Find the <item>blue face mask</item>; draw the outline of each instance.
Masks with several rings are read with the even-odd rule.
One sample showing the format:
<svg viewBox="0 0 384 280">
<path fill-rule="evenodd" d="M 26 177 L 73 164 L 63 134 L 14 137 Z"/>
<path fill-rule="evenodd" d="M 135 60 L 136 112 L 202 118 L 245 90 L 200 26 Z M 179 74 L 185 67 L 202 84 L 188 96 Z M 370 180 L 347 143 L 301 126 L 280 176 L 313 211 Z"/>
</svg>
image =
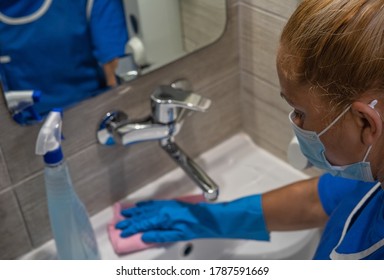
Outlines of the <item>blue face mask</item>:
<svg viewBox="0 0 384 280">
<path fill-rule="evenodd" d="M 300 146 L 302 152 L 313 165 L 330 173 L 335 176 L 336 176 L 369 182 L 373 182 L 375 181 L 373 177 L 371 167 L 369 162 L 365 161 L 371 149 L 371 145 L 368 149 L 362 161 L 348 165 L 342 166 L 334 166 L 330 164 L 325 155 L 325 148 L 319 137 L 329 130 L 350 108 L 350 106 L 345 110 L 329 125 L 325 129 L 319 133 L 305 130 L 297 126 L 293 121 L 294 115 L 294 110 L 289 115 L 289 119 Z M 370 105 L 372 109 L 377 102 L 376 99 Z"/>
</svg>

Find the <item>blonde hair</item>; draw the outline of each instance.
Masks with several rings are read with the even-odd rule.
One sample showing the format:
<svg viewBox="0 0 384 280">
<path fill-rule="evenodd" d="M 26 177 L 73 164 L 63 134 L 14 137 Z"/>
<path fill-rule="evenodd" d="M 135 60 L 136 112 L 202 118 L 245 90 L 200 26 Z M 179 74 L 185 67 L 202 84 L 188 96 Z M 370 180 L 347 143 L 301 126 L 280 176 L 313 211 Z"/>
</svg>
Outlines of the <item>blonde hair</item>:
<svg viewBox="0 0 384 280">
<path fill-rule="evenodd" d="M 304 0 L 290 18 L 282 33 L 280 43 L 281 47 L 278 57 L 278 62 L 289 79 L 302 84 L 307 83 L 317 88 L 321 88 L 324 96 L 338 108 L 345 107 L 362 94 L 370 90 L 382 90 L 384 86 L 384 0 Z"/>
</svg>

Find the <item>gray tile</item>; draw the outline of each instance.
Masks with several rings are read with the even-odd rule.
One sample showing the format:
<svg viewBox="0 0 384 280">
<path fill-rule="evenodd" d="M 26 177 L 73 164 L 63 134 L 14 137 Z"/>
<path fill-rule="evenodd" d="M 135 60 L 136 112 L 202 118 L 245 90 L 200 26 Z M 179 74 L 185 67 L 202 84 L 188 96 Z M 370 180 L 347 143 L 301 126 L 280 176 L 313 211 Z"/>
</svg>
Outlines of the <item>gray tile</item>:
<svg viewBox="0 0 384 280">
<path fill-rule="evenodd" d="M 0 191 L 4 189 L 10 185 L 10 180 L 8 172 L 5 161 L 3 155 L 1 147 L 0 148 Z"/>
<path fill-rule="evenodd" d="M 241 58 L 242 112 L 244 129 L 252 138 L 257 144 L 284 160 L 286 160 L 286 148 L 293 135 L 291 128 L 288 121 L 288 114 L 291 109 L 279 96 L 280 92 L 275 63 L 276 55 L 280 34 L 288 18 L 296 8 L 298 1 L 294 0 L 283 1 L 271 0 L 242 0 L 240 7 L 240 54 Z"/>
<path fill-rule="evenodd" d="M 14 259 L 23 254 L 27 252 L 32 249 L 23 221 L 21 214 L 18 207 L 17 202 L 13 193 L 11 190 L 0 193 L 0 198 L 0 259 Z"/>
<path fill-rule="evenodd" d="M 242 99 L 246 95 L 250 95 L 254 97 L 254 103 L 259 100 L 277 109 L 282 111 L 286 115 L 293 109 L 285 100 L 281 98 L 280 93 L 280 87 L 270 83 L 267 81 L 263 80 L 256 76 L 246 72 L 242 72 L 241 76 L 242 78 Z"/>
<path fill-rule="evenodd" d="M 260 10 L 248 8 L 244 6 L 240 6 L 241 13 L 240 42 L 241 67 L 243 71 L 246 71 L 263 79 L 274 85 L 278 86 L 278 80 L 275 67 L 276 63 L 276 56 L 280 34 L 285 24 L 285 20 Z"/>
<path fill-rule="evenodd" d="M 192 157 L 194 157 L 210 148 L 237 132 L 241 130 L 240 94 L 239 88 L 240 86 L 239 73 L 235 73 L 232 75 L 227 77 L 208 88 L 201 90 L 202 94 L 212 100 L 211 108 L 206 113 L 195 113 L 190 119 L 186 120 L 183 128 L 177 138 L 187 151 L 190 151 Z"/>
<path fill-rule="evenodd" d="M 283 0 L 285 1 L 277 0 L 240 0 L 243 2 L 242 3 L 250 5 L 264 10 L 273 13 L 282 17 L 288 18 L 294 11 L 301 0 Z"/>
<path fill-rule="evenodd" d="M 21 208 L 28 232 L 31 238 L 32 246 L 36 247 L 42 244 L 52 238 L 52 236 L 47 208 L 47 201 L 43 173 L 39 173 L 15 187 L 15 192 Z"/>
<path fill-rule="evenodd" d="M 119 146 L 110 147 L 106 147 L 98 145 L 93 145 L 81 153 L 79 153 L 69 161 L 69 165 L 78 194 L 86 205 L 90 213 L 94 214 L 131 193 L 175 167 L 168 159 L 156 142 L 149 142 L 135 145 L 128 148 Z"/>
<path fill-rule="evenodd" d="M 227 7 L 229 7 L 233 6 L 238 5 L 240 4 L 240 0 L 226 0 Z"/>
<path fill-rule="evenodd" d="M 293 135 L 291 127 L 288 121 L 288 113 L 291 109 L 280 97 L 278 88 L 244 72 L 242 75 L 242 105 L 243 123 L 245 130 L 252 138 L 256 143 L 280 158 L 286 161 L 286 150 Z"/>
</svg>

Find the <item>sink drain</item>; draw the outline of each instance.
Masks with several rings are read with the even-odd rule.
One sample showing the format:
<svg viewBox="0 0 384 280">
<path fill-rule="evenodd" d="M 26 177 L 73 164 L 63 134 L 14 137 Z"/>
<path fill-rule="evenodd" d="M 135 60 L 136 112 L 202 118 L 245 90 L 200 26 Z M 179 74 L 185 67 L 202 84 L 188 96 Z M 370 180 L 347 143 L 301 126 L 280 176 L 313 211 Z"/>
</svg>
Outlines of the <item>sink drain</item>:
<svg viewBox="0 0 384 280">
<path fill-rule="evenodd" d="M 193 251 L 193 244 L 191 243 L 187 243 L 182 250 L 181 255 L 183 257 L 188 257 Z"/>
</svg>

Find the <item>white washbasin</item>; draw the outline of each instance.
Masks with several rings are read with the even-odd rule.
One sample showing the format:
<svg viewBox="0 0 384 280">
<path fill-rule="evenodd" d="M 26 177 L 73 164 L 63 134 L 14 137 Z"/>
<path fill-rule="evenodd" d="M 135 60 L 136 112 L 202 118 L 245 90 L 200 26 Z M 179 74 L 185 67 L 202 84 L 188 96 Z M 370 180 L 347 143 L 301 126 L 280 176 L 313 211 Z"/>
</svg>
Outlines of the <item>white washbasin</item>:
<svg viewBox="0 0 384 280">
<path fill-rule="evenodd" d="M 320 229 L 285 232 L 271 232 L 271 242 L 239 240 L 209 239 L 194 240 L 187 242 L 179 242 L 121 256 L 115 253 L 109 241 L 106 228 L 112 217 L 112 206 L 92 217 L 92 223 L 94 227 L 101 254 L 103 259 L 238 259 L 311 259 L 318 242 L 320 234 Z M 239 133 L 210 150 L 197 159 L 197 163 L 216 181 L 220 188 L 220 194 L 219 201 L 230 200 L 246 195 L 268 191 L 297 180 L 307 178 L 305 174 L 296 170 L 289 165 L 254 144 L 246 134 Z M 156 198 L 170 198 L 182 195 L 200 193 L 200 191 L 181 169 L 175 169 L 127 197 L 128 200 L 138 200 Z M 53 240 L 25 255 L 21 259 L 54 259 L 56 255 Z"/>
</svg>

